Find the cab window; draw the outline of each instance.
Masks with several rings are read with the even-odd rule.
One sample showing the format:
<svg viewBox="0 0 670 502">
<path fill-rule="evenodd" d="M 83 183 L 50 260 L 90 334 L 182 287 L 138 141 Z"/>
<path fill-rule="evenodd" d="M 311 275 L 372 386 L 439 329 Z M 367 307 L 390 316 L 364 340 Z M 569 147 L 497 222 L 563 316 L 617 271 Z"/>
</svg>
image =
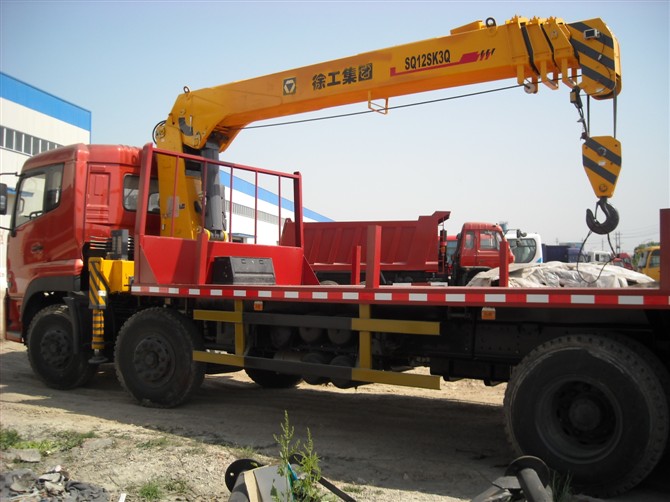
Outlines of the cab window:
<svg viewBox="0 0 670 502">
<path fill-rule="evenodd" d="M 638 270 L 640 271 L 646 267 L 647 265 L 647 260 L 648 252 L 646 251 L 641 251 L 639 255 L 637 261 Z"/>
<path fill-rule="evenodd" d="M 464 249 L 473 249 L 475 245 L 475 236 L 473 231 L 466 231 L 465 236 L 465 240 Z"/>
<path fill-rule="evenodd" d="M 126 210 L 133 211 L 137 211 L 137 199 L 139 195 L 139 177 L 135 175 L 128 175 L 124 177 L 123 200 L 123 205 Z M 158 190 L 158 180 L 154 178 L 150 180 L 148 212 L 154 213 L 159 213 Z"/>
<path fill-rule="evenodd" d="M 21 179 L 17 188 L 17 194 L 14 215 L 14 228 L 18 227 L 51 211 L 59 206 L 62 187 L 62 180 L 63 164 L 50 166 L 30 174 Z"/>
<path fill-rule="evenodd" d="M 515 263 L 531 263 L 537 252 L 537 244 L 535 240 L 530 238 L 521 238 L 510 241 L 510 246 L 515 258 Z"/>
<path fill-rule="evenodd" d="M 483 230 L 480 235 L 480 248 L 483 250 L 499 250 L 500 246 L 501 238 L 498 232 L 486 230 Z"/>
</svg>

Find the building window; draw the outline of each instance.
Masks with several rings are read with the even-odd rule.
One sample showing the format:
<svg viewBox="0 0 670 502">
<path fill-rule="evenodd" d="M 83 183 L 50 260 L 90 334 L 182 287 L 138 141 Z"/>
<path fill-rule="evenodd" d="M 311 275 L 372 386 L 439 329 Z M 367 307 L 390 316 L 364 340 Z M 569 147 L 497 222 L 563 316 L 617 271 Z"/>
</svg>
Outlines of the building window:
<svg viewBox="0 0 670 502">
<path fill-rule="evenodd" d="M 19 153 L 23 153 L 22 149 L 23 143 L 23 133 L 16 131 L 15 130 L 14 135 L 14 150 Z"/>
<path fill-rule="evenodd" d="M 14 150 L 14 139 L 15 131 L 11 129 L 7 128 L 6 131 L 5 147 L 10 150 Z"/>
<path fill-rule="evenodd" d="M 234 202 L 233 201 L 233 205 L 232 214 L 239 215 L 247 218 L 254 219 L 257 212 L 253 208 Z M 278 216 L 259 210 L 258 213 L 258 220 L 261 221 L 273 224 L 279 224 L 279 220 Z M 227 199 L 225 202 L 225 210 L 230 212 L 230 204 Z"/>
<path fill-rule="evenodd" d="M 62 145 L 52 142 L 3 126 L 0 129 L 0 148 L 4 148 L 22 154 L 30 156 L 60 147 Z"/>
<path fill-rule="evenodd" d="M 23 146 L 22 150 L 24 154 L 31 155 L 32 155 L 32 141 L 33 137 L 29 135 L 25 134 L 23 134 Z"/>
</svg>

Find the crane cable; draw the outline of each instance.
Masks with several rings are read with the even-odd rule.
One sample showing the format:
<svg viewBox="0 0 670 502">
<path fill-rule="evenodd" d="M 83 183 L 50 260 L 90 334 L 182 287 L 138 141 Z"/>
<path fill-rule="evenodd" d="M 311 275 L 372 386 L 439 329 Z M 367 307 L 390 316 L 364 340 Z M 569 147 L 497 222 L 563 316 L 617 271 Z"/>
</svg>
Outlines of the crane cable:
<svg viewBox="0 0 670 502">
<path fill-rule="evenodd" d="M 349 117 L 372 113 L 377 110 L 364 110 L 362 111 L 319 117 L 281 122 L 269 124 L 251 125 L 239 127 L 230 127 L 230 130 L 236 131 L 265 128 L 289 125 Z M 499 88 L 436 99 L 387 107 L 386 110 L 393 110 L 434 103 L 470 97 L 514 89 L 521 87 L 528 88 L 528 84 L 524 83 Z M 152 132 L 152 139 L 157 145 L 157 135 L 159 128 L 163 126 L 166 122 L 164 119 L 156 124 Z"/>
<path fill-rule="evenodd" d="M 585 247 L 586 243 L 593 233 L 590 229 L 587 235 L 582 242 L 579 249 L 577 257 L 577 261 L 576 265 L 575 270 L 581 281 L 589 285 L 596 284 L 605 270 L 606 266 L 613 262 L 617 255 L 615 251 L 610 237 L 611 235 L 609 232 L 607 235 L 607 239 L 610 249 L 611 253 L 610 258 L 607 262 L 603 264 L 597 276 L 594 280 L 590 281 L 584 277 L 582 273 L 579 269 L 580 260 Z M 598 206 L 596 204 L 595 213 L 597 217 Z"/>
<path fill-rule="evenodd" d="M 386 107 L 389 110 L 393 110 L 434 103 L 470 97 L 487 94 L 495 92 L 504 91 L 526 86 L 526 84 L 516 84 L 510 86 L 487 90 L 474 92 L 460 95 L 418 102 Z M 270 124 L 266 124 L 246 126 L 234 129 L 239 130 L 255 129 L 271 127 L 289 125 L 332 119 L 343 118 L 371 113 L 375 113 L 375 110 L 365 110 L 361 111 L 313 118 L 296 120 Z"/>
</svg>

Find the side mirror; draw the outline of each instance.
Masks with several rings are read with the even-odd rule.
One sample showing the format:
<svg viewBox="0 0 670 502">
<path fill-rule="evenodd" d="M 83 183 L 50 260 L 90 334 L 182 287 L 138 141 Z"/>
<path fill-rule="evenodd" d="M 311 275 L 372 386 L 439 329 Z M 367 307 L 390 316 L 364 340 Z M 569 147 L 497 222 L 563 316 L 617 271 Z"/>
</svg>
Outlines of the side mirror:
<svg viewBox="0 0 670 502">
<path fill-rule="evenodd" d="M 0 182 L 0 215 L 6 215 L 8 207 L 8 188 L 6 184 Z"/>
</svg>

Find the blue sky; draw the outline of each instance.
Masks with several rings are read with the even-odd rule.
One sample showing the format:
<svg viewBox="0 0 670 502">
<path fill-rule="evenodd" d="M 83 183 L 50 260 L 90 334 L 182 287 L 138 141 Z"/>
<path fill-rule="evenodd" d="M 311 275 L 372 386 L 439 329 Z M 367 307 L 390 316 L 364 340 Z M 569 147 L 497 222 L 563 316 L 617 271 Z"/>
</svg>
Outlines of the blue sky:
<svg viewBox="0 0 670 502">
<path fill-rule="evenodd" d="M 428 1 L 376 2 L 266 2 L 64 1 L 0 0 L 0 69 L 5 73 L 92 111 L 92 142 L 142 145 L 150 141 L 153 126 L 166 117 L 183 86 L 199 89 L 447 34 L 452 28 L 492 16 L 499 24 L 514 16 L 560 17 L 568 23 L 600 17 L 611 27 L 621 46 L 623 89 L 617 101 L 617 137 L 623 144 L 623 169 L 612 204 L 620 211 L 621 221 L 617 231 L 624 252 L 641 242 L 658 238 L 658 210 L 670 206 L 669 114 L 670 14 L 669 1 L 491 2 Z M 395 110 L 384 116 L 377 114 L 243 131 L 223 156 L 224 160 L 303 174 L 305 206 L 334 219 L 410 219 L 439 210 L 452 210 L 447 231 L 456 233 L 464 221 L 507 221 L 511 227 L 541 233 L 545 242 L 578 241 L 587 235 L 584 213 L 596 200 L 581 164 L 581 127 L 566 86 L 554 92 L 542 87 L 537 95 L 527 95 L 519 89 Z M 390 106 L 460 95 L 515 83 L 506 81 L 393 98 Z M 593 103 L 592 135 L 612 135 L 612 102 Z M 310 117 L 366 110 L 364 103 L 306 115 Z M 602 237 L 592 235 L 586 248 L 599 249 L 608 244 Z"/>
</svg>

